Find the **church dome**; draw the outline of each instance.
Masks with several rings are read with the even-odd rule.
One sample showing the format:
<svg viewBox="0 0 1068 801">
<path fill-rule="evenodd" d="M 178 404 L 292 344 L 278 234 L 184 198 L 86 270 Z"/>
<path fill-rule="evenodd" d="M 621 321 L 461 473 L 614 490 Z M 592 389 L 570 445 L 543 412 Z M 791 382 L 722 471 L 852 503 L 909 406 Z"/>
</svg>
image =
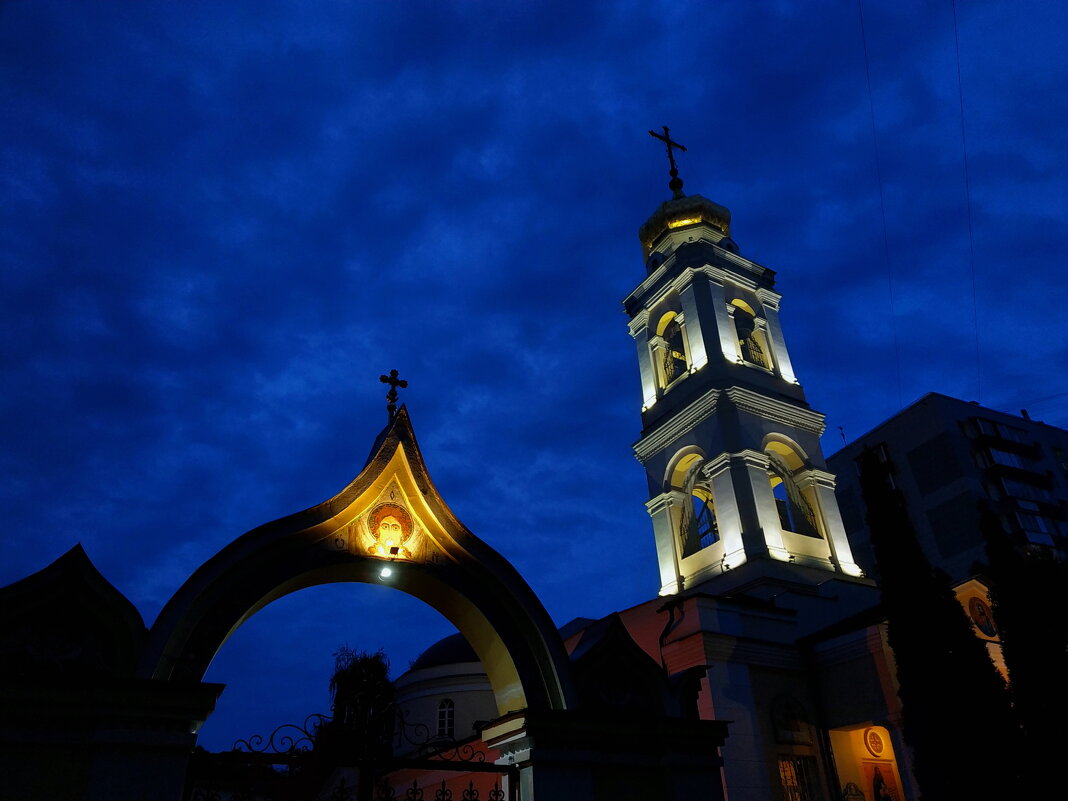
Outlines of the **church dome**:
<svg viewBox="0 0 1068 801">
<path fill-rule="evenodd" d="M 480 662 L 478 656 L 462 634 L 457 633 L 446 637 L 427 648 L 411 665 L 409 670 L 415 670 L 424 669 L 457 663 L 474 662 Z"/>
<path fill-rule="evenodd" d="M 666 231 L 703 223 L 715 229 L 724 237 L 730 237 L 730 210 L 700 195 L 689 195 L 680 197 L 664 202 L 639 229 L 639 237 L 642 244 L 644 257 L 648 257 L 657 241 Z"/>
</svg>

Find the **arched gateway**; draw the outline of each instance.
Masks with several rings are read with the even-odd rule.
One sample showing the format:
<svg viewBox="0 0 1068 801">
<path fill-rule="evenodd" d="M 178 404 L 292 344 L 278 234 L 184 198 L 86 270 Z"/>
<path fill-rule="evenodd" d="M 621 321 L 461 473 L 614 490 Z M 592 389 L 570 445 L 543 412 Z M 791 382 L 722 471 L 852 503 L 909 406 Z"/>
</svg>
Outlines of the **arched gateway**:
<svg viewBox="0 0 1068 801">
<path fill-rule="evenodd" d="M 310 509 L 258 527 L 229 544 L 194 573 L 167 604 L 151 630 L 138 672 L 145 679 L 199 683 L 219 648 L 242 623 L 267 604 L 294 591 L 324 583 L 350 581 L 389 585 L 424 601 L 452 622 L 470 643 L 487 671 L 500 715 L 519 710 L 564 710 L 573 706 L 567 656 L 557 630 L 537 597 L 511 564 L 459 522 L 434 487 L 422 459 L 406 409 L 402 406 L 376 441 L 363 471 L 336 496 Z"/>
<path fill-rule="evenodd" d="M 53 801 L 185 801 L 201 797 L 236 797 L 232 792 L 203 794 L 195 749 L 198 727 L 209 715 L 223 686 L 201 680 L 218 649 L 243 622 L 276 598 L 315 584 L 346 581 L 386 584 L 421 599 L 454 623 L 476 652 L 492 688 L 499 716 L 480 727 L 482 765 L 435 751 L 413 755 L 342 751 L 357 767 L 336 766 L 333 790 L 341 790 L 344 771 L 352 769 L 359 801 L 393 788 L 387 781 L 371 787 L 376 778 L 422 771 L 424 776 L 488 774 L 507 777 L 489 798 L 505 790 L 513 801 L 540 801 L 637 796 L 653 801 L 698 797 L 722 800 L 718 749 L 727 733 L 724 722 L 697 719 L 696 672 L 672 675 L 638 646 L 615 615 L 584 628 L 569 656 L 557 629 L 529 586 L 504 558 L 462 526 L 436 491 L 426 470 L 405 408 L 399 409 L 376 441 L 364 469 L 344 490 L 324 503 L 245 533 L 201 566 L 172 597 L 148 632 L 133 606 L 99 574 L 79 547 L 49 567 L 0 591 L 0 619 L 9 622 L 0 652 L 22 654 L 22 662 L 0 664 L 6 687 L 0 708 L 0 771 L 13 796 Z M 273 771 L 246 778 L 228 773 L 221 781 L 244 792 Z M 227 757 L 215 764 L 229 772 L 236 763 Z"/>
</svg>

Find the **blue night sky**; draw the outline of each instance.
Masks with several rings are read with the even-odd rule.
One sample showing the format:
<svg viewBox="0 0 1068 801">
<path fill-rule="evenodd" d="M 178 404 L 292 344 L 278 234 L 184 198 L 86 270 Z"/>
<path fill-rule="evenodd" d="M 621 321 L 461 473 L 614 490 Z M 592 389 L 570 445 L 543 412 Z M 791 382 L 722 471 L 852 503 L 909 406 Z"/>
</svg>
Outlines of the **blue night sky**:
<svg viewBox="0 0 1068 801">
<path fill-rule="evenodd" d="M 1068 297 L 1064 176 L 1068 170 L 1068 3 L 960 1 L 957 11 L 974 238 L 972 270 L 951 2 L 865 2 L 864 10 L 887 229 L 885 244 L 861 29 L 856 2 L 146 2 L 18 2 L 0 5 L 0 267 L 4 532 L 0 544 L 0 585 L 37 571 L 80 541 L 103 574 L 134 602 L 149 625 L 190 572 L 246 529 L 328 499 L 357 473 L 386 417 L 380 373 L 396 367 L 412 386 L 403 393 L 432 476 L 459 518 L 518 567 L 560 625 L 578 615 L 597 617 L 648 599 L 658 588 L 644 474 L 629 448 L 640 432 L 638 370 L 620 301 L 645 276 L 636 229 L 668 194 L 664 150 L 646 131 L 667 124 L 689 151 L 679 158 L 685 186 L 729 207 L 742 254 L 778 271 L 786 340 L 811 404 L 828 415 L 827 452 L 865 431 L 929 390 L 1068 425 L 1063 313 Z M 201 739 L 210 748 L 328 708 L 327 683 L 336 647 L 386 648 L 396 672 L 451 627 L 430 608 L 384 587 L 338 584 L 288 596 L 253 618 L 223 647 L 207 678 L 230 684 Z"/>
</svg>

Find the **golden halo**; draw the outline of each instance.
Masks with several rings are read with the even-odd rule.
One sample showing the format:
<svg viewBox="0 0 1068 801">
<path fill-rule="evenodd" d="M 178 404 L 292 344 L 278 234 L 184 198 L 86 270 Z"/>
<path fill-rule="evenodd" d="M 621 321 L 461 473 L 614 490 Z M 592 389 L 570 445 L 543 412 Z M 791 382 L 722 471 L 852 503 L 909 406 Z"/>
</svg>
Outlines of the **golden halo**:
<svg viewBox="0 0 1068 801">
<path fill-rule="evenodd" d="M 414 532 L 413 518 L 405 508 L 397 504 L 386 502 L 375 507 L 368 516 L 368 527 L 372 536 L 377 540 L 379 526 L 384 518 L 391 516 L 399 521 L 402 531 L 402 543 L 406 542 Z"/>
</svg>

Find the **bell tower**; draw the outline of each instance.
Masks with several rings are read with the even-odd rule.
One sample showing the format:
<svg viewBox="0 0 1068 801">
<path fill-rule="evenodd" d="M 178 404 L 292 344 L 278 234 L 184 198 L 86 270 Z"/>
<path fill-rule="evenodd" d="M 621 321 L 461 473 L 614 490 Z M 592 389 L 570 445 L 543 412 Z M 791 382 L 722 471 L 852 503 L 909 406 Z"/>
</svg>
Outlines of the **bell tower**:
<svg viewBox="0 0 1068 801">
<path fill-rule="evenodd" d="M 826 581 L 828 574 L 862 576 L 854 562 L 834 494 L 835 476 L 827 471 L 819 439 L 825 428 L 824 416 L 809 407 L 795 374 L 779 320 L 780 295 L 775 289 L 775 272 L 741 256 L 731 236 L 731 211 L 699 195 L 685 196 L 671 150 L 684 149 L 664 134 L 649 133 L 668 144 L 674 198 L 663 203 L 639 229 L 647 276 L 623 302 L 637 350 L 642 389 L 642 435 L 633 449 L 646 470 L 650 496 L 647 506 L 653 525 L 663 595 L 675 594 L 709 580 L 740 590 L 777 582 L 801 583 Z"/>
</svg>

